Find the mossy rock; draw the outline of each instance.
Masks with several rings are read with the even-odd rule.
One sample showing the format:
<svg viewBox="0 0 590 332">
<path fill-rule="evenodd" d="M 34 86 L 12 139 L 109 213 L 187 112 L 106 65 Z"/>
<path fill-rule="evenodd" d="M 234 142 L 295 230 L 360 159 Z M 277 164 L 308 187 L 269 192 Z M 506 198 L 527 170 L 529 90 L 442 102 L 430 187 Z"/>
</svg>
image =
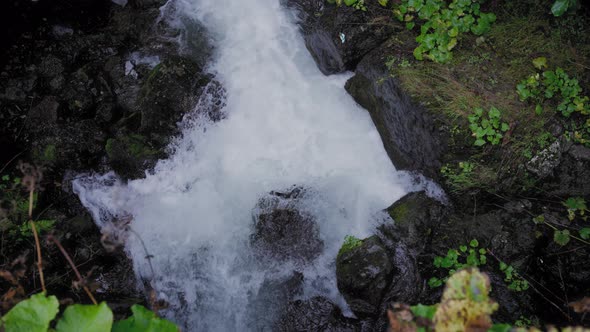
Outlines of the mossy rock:
<svg viewBox="0 0 590 332">
<path fill-rule="evenodd" d="M 152 147 L 146 137 L 138 134 L 132 134 L 116 138 L 108 139 L 105 148 L 110 164 L 117 173 L 124 177 L 139 177 L 143 174 L 143 170 L 153 164 L 159 157 L 163 156 L 163 152 L 159 151 Z"/>
</svg>

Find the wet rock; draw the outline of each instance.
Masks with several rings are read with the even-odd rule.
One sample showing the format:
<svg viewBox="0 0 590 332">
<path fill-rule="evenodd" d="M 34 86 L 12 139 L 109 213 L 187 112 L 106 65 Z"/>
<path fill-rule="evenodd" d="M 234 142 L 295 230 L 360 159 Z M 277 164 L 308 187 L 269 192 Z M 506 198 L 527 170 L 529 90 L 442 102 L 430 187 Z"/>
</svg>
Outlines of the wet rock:
<svg viewBox="0 0 590 332">
<path fill-rule="evenodd" d="M 418 253 L 424 251 L 428 245 L 427 239 L 448 216 L 448 208 L 436 200 L 427 196 L 425 192 L 409 193 L 386 210 L 393 220 L 393 223 L 389 223 L 382 225 L 379 229 L 389 243 L 393 244 L 398 243 L 404 243 L 410 248 Z"/>
<path fill-rule="evenodd" d="M 590 195 L 590 158 L 589 160 L 590 149 L 581 145 L 574 145 L 561 156 L 561 161 L 558 166 L 554 169 L 553 176 L 547 178 L 542 184 L 543 189 L 550 194 L 560 196 L 586 196 Z"/>
<path fill-rule="evenodd" d="M 141 177 L 144 170 L 154 164 L 162 154 L 151 146 L 145 136 L 134 134 L 128 134 L 126 135 L 121 135 L 117 138 L 112 138 L 107 140 L 105 148 L 110 164 L 117 173 L 126 178 L 132 178 Z"/>
<path fill-rule="evenodd" d="M 526 169 L 536 175 L 541 179 L 543 179 L 553 174 L 555 168 L 560 164 L 562 157 L 563 153 L 566 152 L 570 145 L 563 140 L 557 140 L 547 148 L 541 151 L 528 162 L 526 164 Z"/>
<path fill-rule="evenodd" d="M 323 297 L 317 296 L 307 300 L 298 300 L 290 302 L 286 311 L 281 318 L 277 325 L 276 330 L 284 332 L 307 331 L 361 331 L 358 321 L 344 317 L 341 311 L 334 303 Z"/>
<path fill-rule="evenodd" d="M 356 10 L 351 7 L 326 4 L 322 1 L 298 0 L 288 0 L 288 4 L 296 7 L 301 11 L 302 21 L 302 29 L 306 45 L 321 71 L 325 74 L 333 74 L 353 69 L 363 56 L 389 38 L 392 31 L 390 23 L 393 16 L 375 2 L 366 2 L 367 11 Z"/>
<path fill-rule="evenodd" d="M 299 186 L 285 192 L 273 192 L 259 201 L 254 213 L 254 233 L 251 237 L 251 242 L 257 253 L 261 258 L 270 258 L 281 261 L 286 260 L 291 260 L 299 264 L 307 264 L 318 256 L 323 251 L 323 243 L 319 235 L 319 229 L 314 218 L 300 208 L 300 200 L 304 199 L 305 190 Z"/>
<path fill-rule="evenodd" d="M 295 297 L 301 295 L 303 291 L 303 274 L 295 271 L 292 275 L 285 277 L 272 278 L 266 279 L 260 287 L 258 294 L 254 295 L 249 305 L 248 324 L 248 330 L 255 330 L 259 331 L 268 330 L 273 330 L 277 323 L 278 318 L 286 312 L 289 302 L 295 299 Z"/>
<path fill-rule="evenodd" d="M 28 114 L 28 121 L 31 126 L 36 126 L 40 124 L 47 125 L 56 123 L 58 116 L 58 109 L 60 105 L 56 98 L 52 96 L 48 96 L 43 98 L 41 102 L 30 110 Z"/>
<path fill-rule="evenodd" d="M 61 60 L 51 54 L 43 59 L 39 67 L 39 72 L 42 76 L 47 77 L 52 77 L 56 76 L 64 71 L 64 68 Z"/>
<path fill-rule="evenodd" d="M 356 247 L 339 253 L 336 261 L 336 273 L 338 288 L 346 300 L 353 312 L 359 317 L 365 317 L 375 315 L 378 310 L 383 294 L 389 284 L 393 267 L 384 245 L 377 236 L 373 236 L 362 241 L 362 244 Z"/>
<path fill-rule="evenodd" d="M 439 171 L 441 164 L 440 159 L 446 149 L 446 143 L 436 124 L 437 119 L 424 108 L 413 102 L 408 94 L 402 90 L 398 81 L 390 75 L 385 65 L 384 54 L 388 54 L 387 47 L 383 46 L 366 55 L 359 64 L 353 77 L 347 82 L 345 87 L 349 94 L 363 107 L 368 111 L 381 137 L 385 149 L 396 168 L 405 170 L 418 171 L 427 176 L 436 179 L 439 175 Z"/>
<path fill-rule="evenodd" d="M 171 57 L 152 69 L 142 86 L 139 95 L 138 105 L 141 112 L 141 119 L 140 130 L 144 135 L 169 137 L 171 133 L 175 133 L 177 129 L 177 124 L 185 113 L 190 112 L 197 102 L 198 94 L 211 80 L 211 76 L 203 73 L 201 68 L 190 59 L 179 57 Z"/>
</svg>

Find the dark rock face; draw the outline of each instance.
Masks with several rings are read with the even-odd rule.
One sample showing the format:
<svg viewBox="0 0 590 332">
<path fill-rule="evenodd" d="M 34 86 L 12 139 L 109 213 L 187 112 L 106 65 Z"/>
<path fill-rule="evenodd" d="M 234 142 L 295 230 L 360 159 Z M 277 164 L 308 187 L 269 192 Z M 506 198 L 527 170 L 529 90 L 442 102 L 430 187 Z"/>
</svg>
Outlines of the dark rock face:
<svg viewBox="0 0 590 332">
<path fill-rule="evenodd" d="M 270 257 L 277 260 L 292 260 L 301 264 L 309 263 L 323 251 L 323 242 L 319 236 L 319 230 L 314 219 L 297 208 L 297 201 L 306 193 L 300 188 L 296 188 L 285 193 L 272 192 L 269 196 L 260 200 L 258 207 L 260 211 L 254 216 L 255 222 L 255 231 L 252 237 L 252 243 L 257 253 L 263 257 Z"/>
<path fill-rule="evenodd" d="M 173 136 L 179 133 L 178 122 L 198 104 L 203 93 L 215 93 L 214 102 L 204 115 L 214 120 L 220 120 L 225 91 L 203 68 L 211 53 L 203 28 L 189 20 L 171 25 L 166 19 L 167 11 L 161 16 L 160 6 L 167 2 L 162 0 L 136 0 L 121 8 L 110 1 L 85 0 L 79 1 L 11 1 L 1 15 L 22 18 L 23 22 L 11 25 L 7 35 L 3 35 L 0 62 L 0 149 L 0 164 L 4 165 L 13 158 L 30 162 L 42 167 L 43 175 L 37 213 L 41 212 L 44 218 L 56 220 L 55 233 L 84 275 L 96 266 L 89 278 L 97 287 L 97 298 L 106 300 L 126 314 L 130 305 L 142 301 L 142 295 L 136 292 L 136 282 L 130 261 L 122 252 L 107 252 L 101 242 L 101 234 L 72 192 L 68 178 L 81 172 L 115 170 L 125 178 L 139 178 L 160 158 L 166 157 L 165 148 Z M 71 288 L 71 279 L 63 273 L 68 266 L 54 246 L 43 243 L 45 277 L 51 280 L 49 292 L 84 302 L 86 297 Z M 23 251 L 17 245 L 8 249 L 0 264 L 12 259 L 8 253 Z M 2 171 L 20 177 L 13 161 Z M 177 40 L 186 40 L 190 33 L 191 45 L 178 44 Z M 37 287 L 30 279 L 24 289 Z M 165 8 L 171 12 L 175 6 L 170 5 Z M 11 21 L 2 20 L 2 26 Z"/>
<path fill-rule="evenodd" d="M 422 107 L 412 102 L 410 97 L 401 88 L 396 79 L 390 76 L 382 56 L 387 53 L 384 49 L 378 48 L 363 58 L 356 69 L 355 74 L 346 84 L 346 89 L 361 106 L 368 110 L 383 142 L 385 149 L 396 168 L 405 170 L 418 171 L 431 178 L 437 178 L 441 164 L 440 159 L 444 153 L 446 144 L 436 125 L 436 119 Z"/>
<path fill-rule="evenodd" d="M 377 311 L 384 292 L 389 283 L 393 267 L 385 247 L 377 235 L 364 240 L 362 244 L 355 248 L 339 253 L 336 263 L 338 288 L 355 314 L 360 317 L 364 317 L 374 315 Z"/>
<path fill-rule="evenodd" d="M 392 31 L 389 23 L 393 19 L 387 10 L 382 8 L 375 2 L 367 2 L 368 13 L 345 6 L 337 7 L 318 0 L 288 0 L 287 4 L 299 9 L 302 29 L 306 45 L 321 71 L 327 75 L 354 69 L 363 56 L 387 39 Z"/>
<path fill-rule="evenodd" d="M 339 309 L 334 303 L 323 297 L 317 296 L 307 300 L 298 300 L 290 302 L 285 312 L 280 319 L 275 330 L 283 332 L 310 331 L 361 331 L 360 325 L 357 321 L 350 319 L 344 317 Z"/>
</svg>

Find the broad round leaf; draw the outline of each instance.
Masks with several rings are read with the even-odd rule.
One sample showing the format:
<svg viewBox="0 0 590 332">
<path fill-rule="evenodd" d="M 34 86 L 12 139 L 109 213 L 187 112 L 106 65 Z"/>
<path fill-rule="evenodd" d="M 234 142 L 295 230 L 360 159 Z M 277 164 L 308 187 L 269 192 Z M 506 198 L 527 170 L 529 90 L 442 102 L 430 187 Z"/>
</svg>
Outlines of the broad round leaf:
<svg viewBox="0 0 590 332">
<path fill-rule="evenodd" d="M 30 298 L 19 303 L 8 312 L 2 319 L 4 326 L 3 326 L 6 332 L 21 332 L 25 331 L 30 332 L 47 332 L 50 323 L 55 317 L 59 309 L 59 304 L 57 298 L 53 296 L 46 297 L 45 293 L 40 293 L 31 296 Z"/>
<path fill-rule="evenodd" d="M 81 331 L 88 332 L 110 332 L 113 322 L 113 313 L 107 305 L 105 301 L 97 305 L 81 305 L 77 304 L 69 306 L 65 311 L 62 318 L 58 322 L 56 328 L 56 332 L 77 332 Z"/>
</svg>

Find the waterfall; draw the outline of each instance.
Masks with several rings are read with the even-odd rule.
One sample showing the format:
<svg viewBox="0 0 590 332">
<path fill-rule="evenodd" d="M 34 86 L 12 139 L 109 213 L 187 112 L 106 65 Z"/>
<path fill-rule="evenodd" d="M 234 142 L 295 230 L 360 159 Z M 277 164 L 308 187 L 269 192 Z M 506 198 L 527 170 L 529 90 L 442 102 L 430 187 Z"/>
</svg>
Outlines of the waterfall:
<svg viewBox="0 0 590 332">
<path fill-rule="evenodd" d="M 237 1 L 233 0 L 182 0 L 177 3 L 179 14 L 199 21 L 208 28 L 216 50 L 210 70 L 227 90 L 224 111 L 227 117 L 216 124 L 203 119 L 191 117 L 182 124 L 183 132 L 172 147 L 173 152 L 167 160 L 161 160 L 146 178 L 123 183 L 113 174 L 81 176 L 73 187 L 100 227 L 112 232 L 112 220 L 126 216 L 135 234 L 129 235 L 125 244 L 139 279 L 151 281 L 161 297 L 172 305 L 163 314 L 192 331 L 253 330 L 251 300 L 266 279 L 290 274 L 293 267 L 291 262 L 278 262 L 271 266 L 256 264 L 249 241 L 253 230 L 252 213 L 259 199 L 273 190 L 285 190 L 294 185 L 310 188 L 300 207 L 315 216 L 324 245 L 323 253 L 301 271 L 305 279 L 305 295 L 324 295 L 345 307 L 336 287 L 334 260 L 345 235 L 370 236 L 375 226 L 373 216 L 409 191 L 418 189 L 409 176 L 396 170 L 388 158 L 378 134 L 367 112 L 359 107 L 345 91 L 343 87 L 350 74 L 327 77 L 321 74 L 306 49 L 293 15 L 276 0 Z M 140 239 L 152 256 L 153 275 Z M 207 107 L 205 97 L 197 107 Z"/>
</svg>

